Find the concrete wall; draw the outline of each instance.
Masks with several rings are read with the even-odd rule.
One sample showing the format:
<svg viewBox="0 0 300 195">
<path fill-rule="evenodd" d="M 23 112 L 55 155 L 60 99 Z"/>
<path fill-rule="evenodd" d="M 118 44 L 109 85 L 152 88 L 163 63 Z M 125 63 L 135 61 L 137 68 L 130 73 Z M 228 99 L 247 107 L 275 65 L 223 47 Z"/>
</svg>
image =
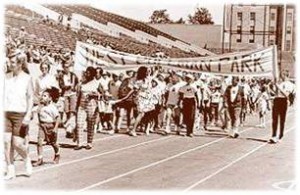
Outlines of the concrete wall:
<svg viewBox="0 0 300 195">
<path fill-rule="evenodd" d="M 198 46 L 203 48 L 207 43 L 207 48 L 221 48 L 222 36 L 222 25 L 200 25 L 178 24 L 148 24 L 151 26 L 159 30 L 169 34 L 186 42 L 191 43 Z"/>
</svg>

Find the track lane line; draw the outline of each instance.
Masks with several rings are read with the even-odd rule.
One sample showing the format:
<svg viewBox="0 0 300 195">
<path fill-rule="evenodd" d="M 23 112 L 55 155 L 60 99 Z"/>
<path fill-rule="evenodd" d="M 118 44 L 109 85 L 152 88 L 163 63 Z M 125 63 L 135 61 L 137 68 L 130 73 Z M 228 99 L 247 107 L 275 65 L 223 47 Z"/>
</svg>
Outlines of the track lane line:
<svg viewBox="0 0 300 195">
<path fill-rule="evenodd" d="M 228 136 L 225 137 L 221 138 L 220 138 L 202 145 L 200 145 L 196 147 L 177 154 L 149 164 L 145 166 L 140 167 L 124 173 L 101 181 L 83 188 L 75 191 L 78 192 L 82 192 L 88 190 L 106 183 L 108 183 L 115 180 L 126 176 L 146 169 L 157 165 L 168 161 L 176 158 L 183 155 L 206 147 L 219 142 L 223 140 L 228 138 Z M 252 129 L 257 128 L 255 127 L 249 127 L 239 132 L 240 134 L 249 130 Z M 288 116 L 293 113 L 293 110 L 292 110 L 286 114 Z M 271 120 L 272 119 L 268 120 L 267 124 L 271 124 Z"/>
<path fill-rule="evenodd" d="M 225 170 L 230 167 L 236 163 L 240 161 L 257 151 L 261 148 L 269 144 L 270 143 L 264 143 L 256 147 L 250 151 L 236 159 L 225 166 L 219 169 L 213 173 L 209 175 L 195 183 L 190 186 L 183 191 L 184 192 L 190 191 L 191 190 L 197 186 L 201 184 L 215 176 Z M 290 128 L 284 133 L 286 134 L 296 128 L 296 126 L 294 126 Z"/>
</svg>

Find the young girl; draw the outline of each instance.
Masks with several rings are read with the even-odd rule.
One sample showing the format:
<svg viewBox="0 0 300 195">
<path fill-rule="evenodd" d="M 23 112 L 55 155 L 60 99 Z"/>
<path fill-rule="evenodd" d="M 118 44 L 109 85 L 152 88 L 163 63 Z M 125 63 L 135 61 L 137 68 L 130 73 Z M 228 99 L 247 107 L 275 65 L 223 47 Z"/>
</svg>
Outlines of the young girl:
<svg viewBox="0 0 300 195">
<path fill-rule="evenodd" d="M 32 165 L 35 166 L 41 166 L 43 163 L 43 141 L 46 140 L 48 144 L 50 144 L 53 148 L 55 153 L 54 158 L 54 162 L 55 164 L 59 163 L 60 156 L 59 151 L 59 147 L 57 143 L 57 133 L 58 127 L 60 123 L 60 115 L 58 110 L 56 104 L 55 104 L 58 99 L 59 95 L 59 91 L 57 88 L 53 87 L 50 89 L 46 89 L 42 94 L 40 105 L 38 106 L 37 110 L 39 122 L 38 142 L 37 146 L 38 160 Z"/>
</svg>

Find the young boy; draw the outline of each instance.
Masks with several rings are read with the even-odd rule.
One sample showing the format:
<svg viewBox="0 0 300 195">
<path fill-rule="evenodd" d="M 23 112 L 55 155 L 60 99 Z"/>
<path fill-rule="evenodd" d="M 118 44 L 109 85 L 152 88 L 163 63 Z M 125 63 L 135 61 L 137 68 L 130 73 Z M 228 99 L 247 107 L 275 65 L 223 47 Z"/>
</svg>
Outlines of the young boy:
<svg viewBox="0 0 300 195">
<path fill-rule="evenodd" d="M 60 115 L 57 107 L 55 103 L 56 103 L 59 97 L 59 91 L 57 88 L 53 87 L 50 89 L 46 89 L 42 94 L 41 101 L 39 106 L 37 109 L 38 116 L 39 122 L 38 143 L 37 146 L 38 160 L 34 163 L 33 164 L 34 167 L 43 165 L 43 141 L 46 140 L 48 144 L 50 144 L 53 148 L 55 153 L 54 158 L 54 163 L 58 165 L 60 157 L 59 151 L 59 147 L 57 143 L 57 133 L 58 127 L 60 123 Z"/>
<path fill-rule="evenodd" d="M 266 126 L 266 114 L 267 110 L 270 110 L 269 105 L 269 96 L 268 94 L 265 86 L 263 86 L 261 90 L 261 94 L 258 96 L 256 101 L 258 105 L 259 114 L 259 118 L 260 124 L 256 126 L 258 127 L 263 128 L 267 127 Z"/>
</svg>

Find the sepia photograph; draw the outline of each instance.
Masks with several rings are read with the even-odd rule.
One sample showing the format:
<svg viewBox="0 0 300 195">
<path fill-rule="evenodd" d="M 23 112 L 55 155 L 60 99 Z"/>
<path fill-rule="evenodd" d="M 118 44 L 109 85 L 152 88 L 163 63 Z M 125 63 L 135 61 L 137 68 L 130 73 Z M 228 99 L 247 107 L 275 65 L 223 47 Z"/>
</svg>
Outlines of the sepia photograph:
<svg viewBox="0 0 300 195">
<path fill-rule="evenodd" d="M 297 108 L 296 65 L 296 4 L 286 2 L 268 3 L 205 2 L 196 0 L 157 1 L 123 1 L 109 0 L 88 1 L 26 1 L 2 3 L 2 56 L 3 62 L 1 86 L 2 134 L 2 179 L 4 192 L 53 192 L 57 191 L 70 192 L 157 191 L 197 192 L 212 191 L 230 191 L 297 192 L 297 149 L 296 114 Z"/>
</svg>

